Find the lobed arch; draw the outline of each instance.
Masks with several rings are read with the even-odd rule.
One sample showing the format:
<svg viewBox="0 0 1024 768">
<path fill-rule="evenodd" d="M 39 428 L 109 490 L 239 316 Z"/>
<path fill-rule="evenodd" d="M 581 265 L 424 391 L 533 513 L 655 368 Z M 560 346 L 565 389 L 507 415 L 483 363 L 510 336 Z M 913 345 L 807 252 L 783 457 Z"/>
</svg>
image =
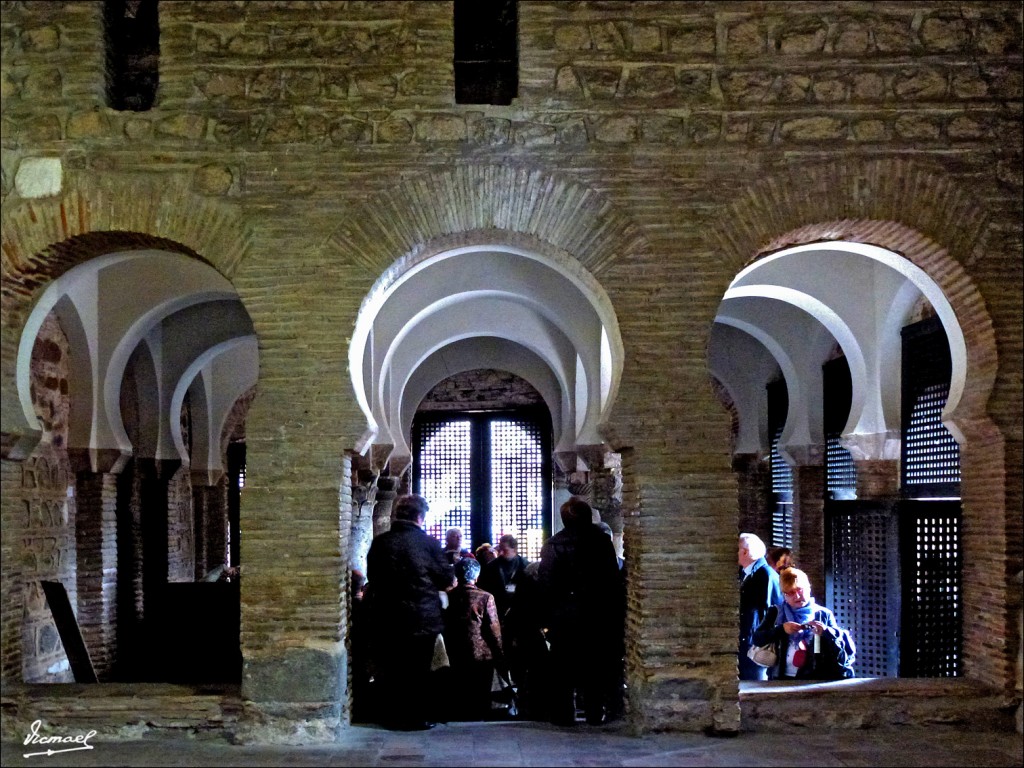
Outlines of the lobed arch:
<svg viewBox="0 0 1024 768">
<path fill-rule="evenodd" d="M 1008 536 L 1015 528 L 1009 519 L 1005 438 L 988 410 L 999 367 L 996 333 L 983 296 L 967 270 L 984 258 L 989 235 L 987 215 L 977 203 L 978 196 L 914 161 L 888 160 L 793 166 L 750 186 L 722 215 L 715 229 L 723 256 L 722 288 L 746 267 L 787 249 L 803 246 L 820 248 L 834 242 L 858 243 L 894 253 L 934 282 L 963 336 L 963 381 L 959 401 L 944 414 L 944 420 L 961 441 L 962 495 L 965 523 L 963 540 L 965 676 L 1002 688 L 1013 683 L 1011 648 L 1016 635 L 1005 609 L 1010 581 L 1009 562 L 995 554 L 1007 551 Z M 992 631 L 1008 639 L 997 652 L 982 652 Z"/>
<path fill-rule="evenodd" d="M 168 174 L 157 177 L 113 178 L 63 169 L 62 189 L 57 195 L 35 199 L 7 198 L 0 219 L 2 238 L 0 261 L 3 277 L 0 300 L 7 323 L 0 331 L 0 341 L 5 351 L 0 372 L 0 428 L 4 458 L 19 460 L 29 455 L 42 434 L 23 407 L 19 392 L 17 351 L 32 309 L 45 289 L 75 266 L 111 252 L 151 249 L 181 254 L 206 263 L 230 280 L 249 251 L 252 232 L 235 206 L 195 193 L 190 174 Z"/>
</svg>

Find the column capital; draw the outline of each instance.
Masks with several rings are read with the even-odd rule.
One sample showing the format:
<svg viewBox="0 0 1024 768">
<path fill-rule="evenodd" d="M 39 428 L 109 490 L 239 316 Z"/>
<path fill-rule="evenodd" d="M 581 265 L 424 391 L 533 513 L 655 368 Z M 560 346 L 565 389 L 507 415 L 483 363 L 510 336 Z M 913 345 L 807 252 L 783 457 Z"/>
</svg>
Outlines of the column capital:
<svg viewBox="0 0 1024 768">
<path fill-rule="evenodd" d="M 42 438 L 42 431 L 26 429 L 21 431 L 12 431 L 6 430 L 0 433 L 0 459 L 12 461 L 22 461 L 30 456 Z"/>
<path fill-rule="evenodd" d="M 840 438 L 841 445 L 849 451 L 854 460 L 899 460 L 901 450 L 901 434 L 899 430 L 892 429 L 881 432 L 844 435 Z"/>
<path fill-rule="evenodd" d="M 68 454 L 71 467 L 75 474 L 87 472 L 97 473 L 118 474 L 124 469 L 132 455 L 130 451 L 125 451 L 118 449 L 79 448 L 68 448 Z"/>
</svg>

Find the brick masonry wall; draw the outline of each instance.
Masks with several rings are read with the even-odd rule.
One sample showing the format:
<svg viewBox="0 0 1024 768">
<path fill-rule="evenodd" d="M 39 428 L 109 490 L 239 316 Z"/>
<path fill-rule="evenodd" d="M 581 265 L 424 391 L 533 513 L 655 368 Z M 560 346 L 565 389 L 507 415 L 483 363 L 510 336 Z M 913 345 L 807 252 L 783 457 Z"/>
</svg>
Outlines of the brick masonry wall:
<svg viewBox="0 0 1024 768">
<path fill-rule="evenodd" d="M 423 399 L 417 409 L 430 411 L 437 410 L 486 409 L 544 405 L 543 399 L 533 386 L 520 377 L 507 372 L 488 369 L 479 369 L 452 376 L 437 384 Z"/>
<path fill-rule="evenodd" d="M 607 435 L 623 456 L 625 536 L 631 564 L 629 650 L 632 716 L 647 727 L 734 730 L 739 722 L 735 688 L 735 609 L 721 600 L 734 592 L 737 481 L 730 465 L 730 422 L 706 374 L 706 338 L 722 295 L 737 269 L 801 227 L 844 221 L 893 222 L 936 247 L 913 252 L 950 296 L 980 358 L 972 359 L 965 457 L 965 528 L 983 587 L 968 608 L 992 618 L 968 645 L 970 673 L 1000 684 L 1015 647 L 1004 602 L 1008 577 L 1021 569 L 1021 66 L 1021 6 L 1016 1 L 966 5 L 934 2 L 523 3 L 520 7 L 520 96 L 511 107 L 453 105 L 450 3 L 167 3 L 161 7 L 161 83 L 155 108 L 145 113 L 116 113 L 104 107 L 99 3 L 6 3 L 0 23 L 4 225 L 3 360 L 0 379 L 7 404 L 17 339 L 31 296 L 76 258 L 53 245 L 92 231 L 121 230 L 166 239 L 214 263 L 237 287 L 260 335 L 261 381 L 246 424 L 248 478 L 243 501 L 243 643 L 246 695 L 269 713 L 293 718 L 281 728 L 322 734 L 336 714 L 350 509 L 347 458 L 366 426 L 346 379 L 348 334 L 365 294 L 395 260 L 482 237 L 565 252 L 596 275 L 614 303 L 626 352 L 626 369 Z M 20 162 L 33 156 L 60 156 L 65 172 L 62 196 L 21 201 L 13 185 Z M 861 238 L 903 249 L 877 225 Z"/>
</svg>

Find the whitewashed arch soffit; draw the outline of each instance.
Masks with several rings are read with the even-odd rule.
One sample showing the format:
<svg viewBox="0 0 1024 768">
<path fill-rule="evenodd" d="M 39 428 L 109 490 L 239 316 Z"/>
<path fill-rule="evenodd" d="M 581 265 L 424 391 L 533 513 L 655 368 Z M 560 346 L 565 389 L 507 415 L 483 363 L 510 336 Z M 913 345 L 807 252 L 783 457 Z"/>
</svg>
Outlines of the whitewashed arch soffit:
<svg viewBox="0 0 1024 768">
<path fill-rule="evenodd" d="M 410 445 L 413 420 L 419 405 L 435 386 L 450 377 L 469 371 L 483 368 L 504 371 L 522 378 L 539 393 L 551 416 L 555 445 L 575 445 L 574 430 L 562 426 L 563 413 L 570 403 L 569 395 L 564 385 L 555 376 L 549 363 L 528 347 L 504 338 L 480 336 L 459 340 L 434 351 L 416 369 L 408 381 L 402 400 L 401 429 L 406 444 Z"/>
<path fill-rule="evenodd" d="M 383 417 L 398 450 L 404 425 L 402 414 L 408 407 L 408 382 L 429 357 L 453 343 L 473 338 L 490 338 L 494 343 L 509 342 L 527 349 L 542 361 L 558 385 L 563 423 L 571 418 L 576 381 L 579 375 L 576 363 L 577 357 L 572 344 L 557 327 L 538 316 L 522 310 L 521 306 L 513 303 L 511 309 L 500 305 L 504 302 L 483 299 L 472 303 L 476 308 L 470 311 L 475 321 L 471 327 L 463 324 L 461 312 L 454 312 L 447 322 L 436 320 L 413 332 L 396 352 L 396 364 L 390 368 L 388 396 L 383 399 L 388 408 Z M 472 368 L 483 367 L 478 361 L 464 359 L 462 363 Z M 569 426 L 576 425 L 572 419 Z"/>
<path fill-rule="evenodd" d="M 184 254 L 149 249 L 109 253 L 79 264 L 57 278 L 43 291 L 25 323 L 19 342 L 16 378 L 18 392 L 25 418 L 31 428 L 38 429 L 38 421 L 32 411 L 29 373 L 32 347 L 46 314 L 55 309 L 66 318 L 75 318 L 67 327 L 81 329 L 73 357 L 81 376 L 88 376 L 88 386 L 81 377 L 76 388 L 91 394 L 87 418 L 77 418 L 73 431 L 84 438 L 82 442 L 93 448 L 116 448 L 128 453 L 132 450 L 120 415 L 120 385 L 129 359 L 142 340 L 150 336 L 163 319 L 184 308 L 206 302 L 239 298 L 230 282 L 208 264 Z M 159 334 L 148 339 L 159 347 Z M 159 358 L 158 348 L 149 350 Z M 85 416 L 83 407 L 78 415 Z"/>
<path fill-rule="evenodd" d="M 715 321 L 737 328 L 760 342 L 777 362 L 785 380 L 789 397 L 789 408 L 783 433 L 780 439 L 780 448 L 785 454 L 791 448 L 795 450 L 821 443 L 823 438 L 821 398 L 821 360 L 835 344 L 835 338 L 826 327 L 810 314 L 788 302 L 773 300 L 774 305 L 770 310 L 765 308 L 766 298 L 735 296 L 725 301 Z"/>
<path fill-rule="evenodd" d="M 881 339 L 897 334 L 906 316 L 893 311 L 894 301 L 904 308 L 908 294 L 903 285 L 908 283 L 929 301 L 942 323 L 949 342 L 953 372 L 944 417 L 948 419 L 957 406 L 963 393 L 967 372 L 967 347 L 964 335 L 951 304 L 941 289 L 924 270 L 897 253 L 874 245 L 857 242 L 830 241 L 804 244 L 785 249 L 757 260 L 738 273 L 731 287 L 762 283 L 804 286 L 804 292 L 831 308 L 846 307 L 848 316 L 856 316 L 852 302 L 873 296 L 872 290 L 866 289 L 865 284 L 849 283 L 846 278 L 837 280 L 837 275 L 848 270 L 859 280 L 870 274 L 868 285 L 883 292 L 889 298 L 874 305 L 871 320 L 878 323 L 869 347 L 866 339 L 862 339 L 862 346 L 871 350 L 869 354 L 876 358 Z M 824 265 L 835 259 L 842 259 L 842 268 L 825 269 Z M 887 269 L 864 271 L 863 265 L 870 263 L 882 265 Z M 891 403 L 891 391 L 884 398 Z"/>
<path fill-rule="evenodd" d="M 204 404 L 202 423 L 193 411 L 193 429 L 191 467 L 193 473 L 207 473 L 209 482 L 213 483 L 224 469 L 221 438 L 225 424 L 237 400 L 258 383 L 258 346 L 256 335 L 234 337 L 213 345 L 198 355 L 182 373 L 176 384 L 171 400 L 170 413 L 179 413 L 187 392 L 201 393 Z M 184 461 L 190 461 L 179 423 L 178 428 L 171 430 L 177 455 Z"/>
<path fill-rule="evenodd" d="M 767 454 L 769 447 L 766 400 L 766 386 L 780 371 L 779 364 L 765 346 L 752 336 L 732 325 L 716 321 L 712 328 L 708 349 L 709 370 L 728 394 L 736 413 L 736 433 L 733 451 L 738 454 Z"/>
<path fill-rule="evenodd" d="M 498 296 L 519 304 L 557 328 L 574 343 L 577 359 L 583 360 L 588 382 L 585 411 L 596 424 L 608 415 L 621 377 L 623 350 L 616 318 L 610 300 L 598 282 L 574 259 L 549 247 L 536 250 L 492 242 L 461 246 L 408 257 L 382 275 L 363 301 L 349 350 L 350 373 L 358 402 L 367 417 L 368 428 L 357 449 L 365 451 L 383 429 L 390 429 L 380 416 L 388 409 L 401 414 L 401 403 L 390 402 L 390 409 L 383 408 L 384 380 L 407 382 L 414 369 L 395 371 L 389 349 L 404 343 L 416 327 L 441 311 L 488 296 Z M 458 338 L 472 337 L 477 320 L 469 317 Z M 436 344 L 418 356 L 419 362 L 445 344 Z M 400 417 L 392 422 L 396 432 L 400 431 Z M 508 325 L 501 335 L 511 334 Z"/>
</svg>

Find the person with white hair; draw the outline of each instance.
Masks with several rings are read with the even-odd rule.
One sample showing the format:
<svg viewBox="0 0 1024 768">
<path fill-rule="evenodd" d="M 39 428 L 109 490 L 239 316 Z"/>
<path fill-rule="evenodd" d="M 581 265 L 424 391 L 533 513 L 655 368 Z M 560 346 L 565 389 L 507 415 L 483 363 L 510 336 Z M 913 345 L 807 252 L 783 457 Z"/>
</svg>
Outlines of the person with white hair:
<svg viewBox="0 0 1024 768">
<path fill-rule="evenodd" d="M 742 570 L 742 579 L 740 587 L 740 621 L 738 651 L 739 680 L 767 680 L 767 670 L 753 662 L 747 655 L 752 639 L 753 631 L 760 625 L 770 608 L 783 600 L 778 575 L 768 564 L 765 558 L 767 546 L 756 534 L 744 532 L 738 536 L 738 564 Z"/>
</svg>

